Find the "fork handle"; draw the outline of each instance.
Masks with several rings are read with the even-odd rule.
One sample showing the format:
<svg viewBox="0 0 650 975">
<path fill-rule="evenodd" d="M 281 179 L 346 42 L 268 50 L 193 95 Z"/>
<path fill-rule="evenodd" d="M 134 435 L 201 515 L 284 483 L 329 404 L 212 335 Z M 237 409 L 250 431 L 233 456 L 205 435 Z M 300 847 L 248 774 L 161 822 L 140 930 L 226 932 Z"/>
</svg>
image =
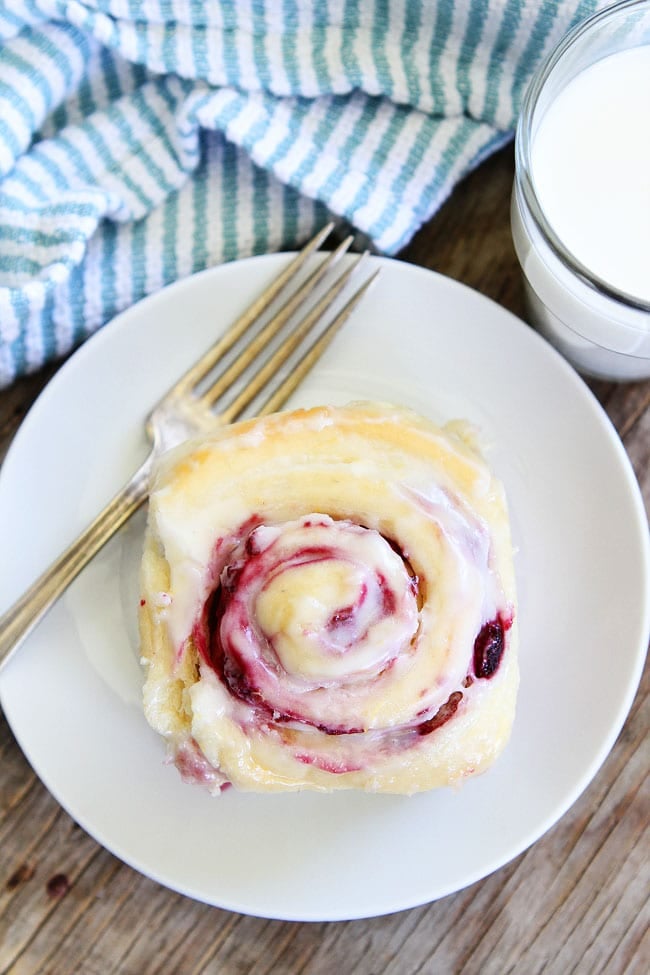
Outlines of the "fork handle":
<svg viewBox="0 0 650 975">
<path fill-rule="evenodd" d="M 0 669 L 44 615 L 88 563 L 117 531 L 135 512 L 147 498 L 153 458 L 151 454 L 124 486 L 78 537 L 0 618 Z"/>
</svg>

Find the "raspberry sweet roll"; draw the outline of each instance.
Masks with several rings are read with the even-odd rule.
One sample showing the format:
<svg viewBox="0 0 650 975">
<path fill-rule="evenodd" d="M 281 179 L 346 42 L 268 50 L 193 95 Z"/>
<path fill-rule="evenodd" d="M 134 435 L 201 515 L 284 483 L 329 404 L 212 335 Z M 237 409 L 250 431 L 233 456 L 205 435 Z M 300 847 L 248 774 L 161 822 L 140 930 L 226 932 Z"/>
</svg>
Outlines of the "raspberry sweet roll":
<svg viewBox="0 0 650 975">
<path fill-rule="evenodd" d="M 164 457 L 152 488 L 142 568 L 141 639 L 146 671 L 144 702 L 147 721 L 167 739 L 170 756 L 184 777 L 217 792 L 228 782 L 243 790 L 353 789 L 408 794 L 458 782 L 489 767 L 507 742 L 513 721 L 518 681 L 513 560 L 504 490 L 488 469 L 463 423 L 440 428 L 406 410 L 365 402 L 342 408 L 324 407 L 277 414 L 227 427 L 205 440 L 187 444 Z"/>
</svg>

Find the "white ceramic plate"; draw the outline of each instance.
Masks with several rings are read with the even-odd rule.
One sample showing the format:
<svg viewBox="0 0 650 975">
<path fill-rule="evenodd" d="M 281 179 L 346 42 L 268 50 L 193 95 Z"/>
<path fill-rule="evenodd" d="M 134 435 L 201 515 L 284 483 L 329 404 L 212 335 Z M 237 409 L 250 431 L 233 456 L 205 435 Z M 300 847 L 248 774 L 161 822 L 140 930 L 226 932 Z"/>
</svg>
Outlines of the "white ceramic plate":
<svg viewBox="0 0 650 975">
<path fill-rule="evenodd" d="M 612 746 L 630 707 L 644 660 L 649 628 L 649 566 L 647 520 L 638 487 L 622 446 L 601 408 L 571 368 L 523 323 L 480 295 L 433 273 L 401 263 L 373 258 L 383 274 L 293 402 L 296 406 L 374 397 L 409 405 L 438 421 L 463 416 L 477 424 L 509 495 L 519 577 L 522 678 L 518 712 L 511 743 L 493 770 L 456 791 L 441 791 L 409 798 L 355 794 L 259 796 L 230 791 L 217 800 L 182 782 L 174 768 L 163 765 L 163 745 L 142 718 L 136 629 L 137 571 L 144 516 L 136 517 L 69 589 L 0 677 L 1 702 L 17 739 L 39 776 L 62 805 L 98 841 L 137 870 L 191 897 L 233 910 L 284 919 L 350 919 L 400 910 L 439 898 L 487 875 L 532 844 L 566 811 L 590 781 Z M 127 311 L 80 349 L 44 391 L 15 440 L 0 477 L 0 591 L 8 604 L 120 486 L 145 452 L 142 421 L 150 404 L 276 272 L 286 257 L 273 255 L 227 265 L 183 281 Z"/>
</svg>

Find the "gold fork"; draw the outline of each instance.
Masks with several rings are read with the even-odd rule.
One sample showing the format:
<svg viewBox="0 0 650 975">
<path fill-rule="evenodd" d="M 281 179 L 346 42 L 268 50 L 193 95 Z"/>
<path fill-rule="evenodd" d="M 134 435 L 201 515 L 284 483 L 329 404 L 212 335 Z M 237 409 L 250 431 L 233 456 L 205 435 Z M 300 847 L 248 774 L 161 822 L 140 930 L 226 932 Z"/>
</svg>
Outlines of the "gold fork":
<svg viewBox="0 0 650 975">
<path fill-rule="evenodd" d="M 341 293 L 364 254 L 337 271 L 334 279 L 294 326 L 289 321 L 314 297 L 317 287 L 350 246 L 353 237 L 348 237 L 333 251 L 324 256 L 302 282 L 296 281 L 308 259 L 319 249 L 334 227 L 330 222 L 300 251 L 271 284 L 207 351 L 168 391 L 150 413 L 145 424 L 151 448 L 147 458 L 126 484 L 80 535 L 0 618 L 0 668 L 4 664 L 80 572 L 148 497 L 150 479 L 156 460 L 161 453 L 191 437 L 235 420 L 267 387 Z M 264 415 L 279 410 L 320 357 L 376 276 L 375 271 L 352 295 L 338 313 L 301 355 L 293 370 L 276 386 L 255 414 Z M 240 353 L 206 388 L 202 388 L 209 375 L 245 333 L 262 318 L 276 299 L 296 282 L 297 286 L 281 307 L 252 338 Z M 230 402 L 220 410 L 215 409 L 220 399 L 256 361 L 285 325 L 287 334 L 259 365 L 252 376 Z"/>
</svg>

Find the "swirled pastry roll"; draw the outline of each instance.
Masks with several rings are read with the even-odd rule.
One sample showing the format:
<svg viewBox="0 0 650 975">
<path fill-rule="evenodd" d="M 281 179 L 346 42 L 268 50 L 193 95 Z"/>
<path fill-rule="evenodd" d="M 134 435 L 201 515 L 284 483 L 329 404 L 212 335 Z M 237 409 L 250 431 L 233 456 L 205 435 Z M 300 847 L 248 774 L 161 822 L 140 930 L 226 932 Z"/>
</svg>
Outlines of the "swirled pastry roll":
<svg viewBox="0 0 650 975">
<path fill-rule="evenodd" d="M 226 782 L 248 790 L 359 789 L 408 794 L 459 781 L 487 769 L 504 747 L 512 726 L 518 680 L 512 548 L 504 493 L 460 423 L 441 429 L 403 409 L 365 403 L 342 408 L 325 407 L 278 414 L 226 427 L 206 440 L 185 445 L 165 457 L 152 488 L 142 570 L 141 641 L 146 670 L 144 705 L 148 722 L 167 739 L 170 755 L 184 777 L 219 791 Z"/>
</svg>

